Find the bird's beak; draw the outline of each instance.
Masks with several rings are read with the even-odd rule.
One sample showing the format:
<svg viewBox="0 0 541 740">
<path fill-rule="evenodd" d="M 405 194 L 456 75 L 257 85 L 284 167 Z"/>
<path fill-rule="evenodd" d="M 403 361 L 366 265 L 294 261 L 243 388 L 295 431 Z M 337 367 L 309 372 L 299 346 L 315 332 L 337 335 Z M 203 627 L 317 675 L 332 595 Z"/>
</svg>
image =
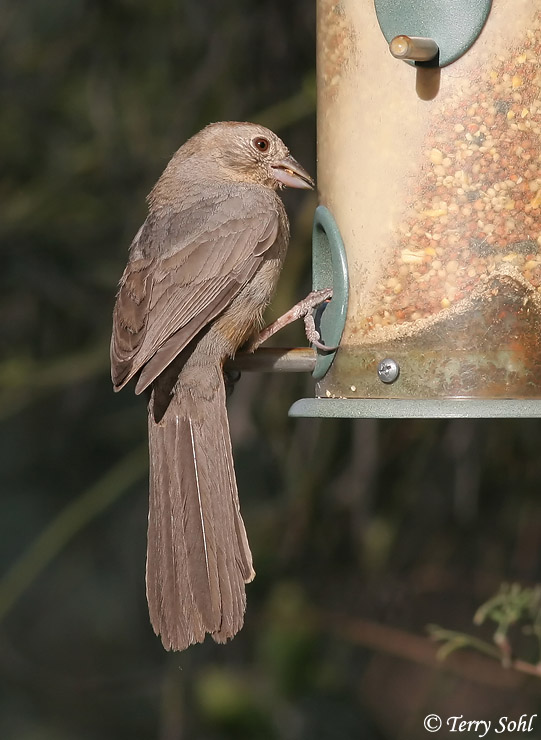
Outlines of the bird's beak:
<svg viewBox="0 0 541 740">
<path fill-rule="evenodd" d="M 291 155 L 281 160 L 271 164 L 271 169 L 274 177 L 281 185 L 296 188 L 305 189 L 309 189 L 313 188 L 315 184 L 313 180 L 307 172 Z"/>
</svg>

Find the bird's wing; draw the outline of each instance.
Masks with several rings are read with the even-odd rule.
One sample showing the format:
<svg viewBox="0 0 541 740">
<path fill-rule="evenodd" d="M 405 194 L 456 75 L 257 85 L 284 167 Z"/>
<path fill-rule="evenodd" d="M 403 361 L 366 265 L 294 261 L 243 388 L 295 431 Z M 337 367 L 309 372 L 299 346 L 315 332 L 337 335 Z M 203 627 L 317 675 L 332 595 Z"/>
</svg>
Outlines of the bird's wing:
<svg viewBox="0 0 541 740">
<path fill-rule="evenodd" d="M 202 328 L 223 311 L 261 264 L 263 256 L 276 240 L 280 224 L 277 207 L 270 207 L 268 198 L 251 198 L 247 207 L 246 194 L 238 193 L 206 199 L 183 209 L 173 216 L 164 217 L 154 214 L 148 218 L 132 244 L 129 262 L 121 280 L 114 311 L 111 350 L 112 379 L 115 389 L 119 390 L 153 357 L 152 370 L 136 387 L 140 393 L 174 358 Z"/>
</svg>

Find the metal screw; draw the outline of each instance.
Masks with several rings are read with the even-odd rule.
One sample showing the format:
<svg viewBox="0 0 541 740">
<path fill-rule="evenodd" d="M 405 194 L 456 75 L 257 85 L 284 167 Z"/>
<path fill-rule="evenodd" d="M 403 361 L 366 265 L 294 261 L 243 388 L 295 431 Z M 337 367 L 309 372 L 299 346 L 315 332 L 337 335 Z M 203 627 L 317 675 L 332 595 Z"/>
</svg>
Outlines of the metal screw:
<svg viewBox="0 0 541 740">
<path fill-rule="evenodd" d="M 378 364 L 377 372 L 381 381 L 388 384 L 395 382 L 398 377 L 400 372 L 400 368 L 398 364 L 394 359 L 386 358 Z"/>
</svg>

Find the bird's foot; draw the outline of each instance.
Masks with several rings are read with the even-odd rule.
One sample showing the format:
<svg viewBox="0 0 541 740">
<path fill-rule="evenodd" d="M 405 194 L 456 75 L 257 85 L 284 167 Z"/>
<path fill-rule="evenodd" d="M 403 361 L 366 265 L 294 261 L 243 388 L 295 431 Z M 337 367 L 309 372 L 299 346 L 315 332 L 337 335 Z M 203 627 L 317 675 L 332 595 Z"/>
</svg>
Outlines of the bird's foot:
<svg viewBox="0 0 541 740">
<path fill-rule="evenodd" d="M 312 313 L 307 313 L 304 317 L 305 333 L 308 340 L 311 344 L 322 351 L 326 351 L 329 352 L 334 351 L 339 348 L 336 346 L 330 346 L 326 345 L 320 341 L 320 334 L 316 329 L 314 317 Z"/>
<path fill-rule="evenodd" d="M 258 348 L 261 344 L 287 325 L 300 318 L 304 318 L 305 331 L 308 341 L 322 351 L 335 351 L 337 347 L 327 346 L 320 341 L 320 333 L 316 330 L 314 318 L 312 313 L 313 309 L 332 298 L 333 290 L 329 288 L 317 291 L 313 291 L 301 301 L 267 327 L 263 329 L 248 347 L 248 351 L 253 351 Z"/>
</svg>

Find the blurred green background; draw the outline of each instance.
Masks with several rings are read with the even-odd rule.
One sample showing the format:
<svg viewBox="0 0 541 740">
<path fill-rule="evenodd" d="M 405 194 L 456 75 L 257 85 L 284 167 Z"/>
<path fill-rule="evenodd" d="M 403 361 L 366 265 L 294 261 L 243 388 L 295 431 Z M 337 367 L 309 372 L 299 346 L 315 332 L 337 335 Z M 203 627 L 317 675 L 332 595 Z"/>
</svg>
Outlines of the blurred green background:
<svg viewBox="0 0 541 740">
<path fill-rule="evenodd" d="M 541 428 L 538 421 L 329 421 L 287 419 L 290 403 L 314 391 L 310 377 L 244 374 L 231 400 L 230 415 L 242 504 L 258 576 L 249 588 L 245 629 L 226 647 L 207 642 L 180 654 L 166 654 L 149 626 L 144 585 L 147 494 L 146 411 L 130 389 L 114 396 L 109 380 L 108 343 L 116 283 L 126 262 L 128 245 L 145 216 L 145 197 L 176 147 L 210 120 L 257 120 L 276 130 L 307 169 L 315 174 L 315 0 L 206 0 L 198 3 L 185 0 L 3 0 L 0 15 L 1 152 L 0 191 L 0 406 L 2 479 L 0 505 L 0 738 L 8 740 L 239 739 L 422 738 L 422 717 L 433 712 L 481 720 L 541 711 L 541 681 L 502 669 L 491 659 L 463 654 L 439 664 L 424 627 L 430 622 L 491 637 L 471 624 L 472 614 L 506 579 L 532 585 L 541 578 L 540 535 Z M 276 316 L 306 294 L 310 286 L 310 230 L 316 195 L 289 192 L 285 195 L 293 235 L 288 262 L 269 319 Z M 292 327 L 278 337 L 280 345 L 304 344 L 301 327 Z M 524 658 L 536 661 L 532 645 L 525 641 Z"/>
</svg>

